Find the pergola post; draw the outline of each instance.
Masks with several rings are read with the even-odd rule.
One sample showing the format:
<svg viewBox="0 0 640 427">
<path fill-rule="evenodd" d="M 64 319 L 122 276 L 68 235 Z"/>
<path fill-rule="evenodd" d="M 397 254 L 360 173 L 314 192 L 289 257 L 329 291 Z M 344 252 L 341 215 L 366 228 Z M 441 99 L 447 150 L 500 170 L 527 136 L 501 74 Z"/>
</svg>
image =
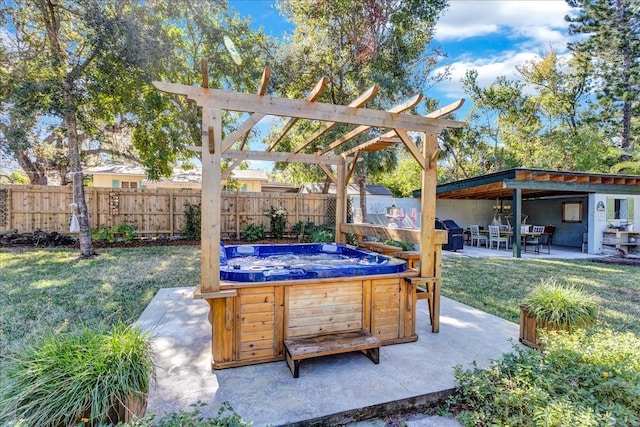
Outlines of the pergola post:
<svg viewBox="0 0 640 427">
<path fill-rule="evenodd" d="M 422 171 L 421 194 L 421 216 L 420 239 L 420 275 L 423 277 L 436 277 L 432 306 L 434 311 L 432 315 L 433 320 L 432 325 L 432 332 L 436 333 L 439 332 L 440 282 L 439 250 L 435 247 L 434 233 L 436 214 L 437 157 L 439 152 L 437 142 L 437 134 L 433 133 L 424 133 L 425 138 L 423 146 L 423 156 L 425 160 L 425 167 Z"/>
<path fill-rule="evenodd" d="M 220 266 L 221 214 L 219 202 L 221 198 L 221 182 L 222 124 L 221 109 L 202 107 L 202 149 L 201 153 L 202 171 L 201 214 L 201 269 L 200 292 L 204 294 L 220 292 Z"/>
<path fill-rule="evenodd" d="M 335 230 L 335 243 L 346 243 L 346 238 L 341 231 L 341 224 L 347 222 L 347 208 L 346 197 L 347 193 L 346 188 L 347 185 L 346 180 L 346 163 L 337 164 L 336 200 Z"/>
<path fill-rule="evenodd" d="M 514 239 L 512 249 L 513 247 L 513 257 L 521 258 L 521 215 L 522 209 L 521 204 L 522 196 L 522 190 L 518 188 L 513 191 L 513 198 L 512 202 L 513 208 L 512 212 L 513 212 L 514 225 L 513 236 Z"/>
</svg>

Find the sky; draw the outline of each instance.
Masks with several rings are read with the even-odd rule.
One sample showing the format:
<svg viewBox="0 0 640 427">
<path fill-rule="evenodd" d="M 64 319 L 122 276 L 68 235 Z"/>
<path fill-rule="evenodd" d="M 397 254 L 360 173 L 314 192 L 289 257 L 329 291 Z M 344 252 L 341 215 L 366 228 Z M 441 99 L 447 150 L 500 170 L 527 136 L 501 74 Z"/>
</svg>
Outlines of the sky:
<svg viewBox="0 0 640 427">
<path fill-rule="evenodd" d="M 553 47 L 560 56 L 567 51 L 567 24 L 564 19 L 571 9 L 564 0 L 449 0 L 449 6 L 441 16 L 437 25 L 433 45 L 441 47 L 448 56 L 441 64 L 451 66 L 451 79 L 432 88 L 425 95 L 438 99 L 441 107 L 465 96 L 460 81 L 468 69 L 477 69 L 480 86 L 489 85 L 499 75 L 516 78 L 516 66 L 544 55 Z M 251 16 L 254 27 L 262 26 L 266 34 L 276 36 L 293 31 L 293 26 L 280 15 L 273 0 L 234 0 L 229 3 L 243 16 Z"/>
</svg>

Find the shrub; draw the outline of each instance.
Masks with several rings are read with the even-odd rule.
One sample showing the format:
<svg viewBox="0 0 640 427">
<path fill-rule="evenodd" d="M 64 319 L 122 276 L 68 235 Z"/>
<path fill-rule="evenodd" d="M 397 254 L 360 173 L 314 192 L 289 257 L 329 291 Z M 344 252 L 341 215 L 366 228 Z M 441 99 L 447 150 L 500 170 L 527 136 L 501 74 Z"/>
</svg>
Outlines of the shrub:
<svg viewBox="0 0 640 427">
<path fill-rule="evenodd" d="M 129 242 L 137 237 L 137 226 L 134 224 L 123 223 L 111 229 L 105 226 L 99 228 L 91 231 L 91 235 L 93 239 L 97 241 L 101 241 L 109 243 L 113 243 L 118 241 L 116 235 L 120 235 L 124 241 Z"/>
<path fill-rule="evenodd" d="M 523 306 L 530 315 L 536 317 L 538 325 L 570 330 L 574 328 L 592 325 L 597 320 L 598 312 L 598 306 L 593 296 L 574 286 L 564 286 L 557 283 L 555 279 L 551 278 L 543 281 L 537 286 L 523 302 Z"/>
<path fill-rule="evenodd" d="M 136 238 L 137 234 L 137 226 L 134 224 L 123 223 L 116 227 L 115 231 L 122 236 L 123 239 L 127 242 L 129 242 Z"/>
<path fill-rule="evenodd" d="M 411 251 L 415 250 L 415 245 L 412 243 L 390 240 L 382 240 L 382 243 L 389 245 L 398 247 L 402 248 L 403 251 Z"/>
<path fill-rule="evenodd" d="M 185 221 L 183 227 L 182 232 L 185 238 L 189 240 L 200 240 L 201 236 L 201 205 L 199 204 L 192 205 L 187 203 L 184 209 Z"/>
<path fill-rule="evenodd" d="M 297 236 L 299 236 L 301 242 L 311 242 L 311 236 L 313 232 L 316 228 L 315 224 L 311 221 L 300 221 L 292 227 L 292 233 Z"/>
<path fill-rule="evenodd" d="M 91 235 L 94 240 L 98 241 L 102 241 L 110 243 L 114 243 L 117 239 L 111 229 L 105 226 L 99 228 L 91 231 Z"/>
<path fill-rule="evenodd" d="M 137 328 L 118 324 L 111 331 L 103 330 L 94 331 L 86 329 L 77 334 L 62 336 L 51 334 L 45 336 L 39 344 L 26 347 L 14 356 L 7 373 L 7 381 L 3 383 L 2 396 L 3 406 L 0 410 L 0 423 L 20 418 L 25 425 L 48 426 L 75 425 L 79 423 L 118 423 L 117 415 L 113 413 L 119 403 L 128 405 L 133 398 L 138 407 L 144 407 L 154 369 L 147 336 Z"/>
<path fill-rule="evenodd" d="M 261 225 L 257 225 L 252 222 L 245 227 L 241 231 L 241 235 L 244 240 L 251 242 L 264 239 L 265 235 L 265 227 Z"/>
<path fill-rule="evenodd" d="M 200 402 L 196 404 L 192 405 L 193 411 L 182 411 L 178 413 L 171 413 L 159 418 L 152 414 L 141 419 L 124 424 L 124 426 L 131 427 L 237 427 L 250 426 L 251 422 L 246 422 L 236 413 L 228 402 L 224 402 L 218 410 L 216 418 L 204 419 L 200 414 L 200 408 L 207 404 Z"/>
<path fill-rule="evenodd" d="M 455 414 L 462 423 L 469 426 L 500 425 L 537 426 L 541 425 L 620 426 L 638 425 L 640 421 L 640 340 L 631 333 L 616 333 L 609 330 L 601 331 L 576 330 L 573 334 L 566 331 L 547 332 L 553 336 L 544 352 L 514 347 L 514 353 L 505 355 L 499 361 L 493 361 L 488 368 L 463 371 L 459 366 L 455 368 L 455 377 L 459 384 L 454 394 L 448 399 L 447 410 Z"/>
<path fill-rule="evenodd" d="M 266 214 L 270 219 L 270 237 L 276 239 L 281 239 L 284 235 L 286 228 L 287 212 L 283 207 L 278 207 L 270 206 L 269 210 Z"/>
<path fill-rule="evenodd" d="M 325 225 L 325 226 L 316 227 L 313 231 L 310 237 L 311 242 L 316 243 L 327 243 L 335 241 L 335 232 L 333 228 L 329 226 Z"/>
</svg>

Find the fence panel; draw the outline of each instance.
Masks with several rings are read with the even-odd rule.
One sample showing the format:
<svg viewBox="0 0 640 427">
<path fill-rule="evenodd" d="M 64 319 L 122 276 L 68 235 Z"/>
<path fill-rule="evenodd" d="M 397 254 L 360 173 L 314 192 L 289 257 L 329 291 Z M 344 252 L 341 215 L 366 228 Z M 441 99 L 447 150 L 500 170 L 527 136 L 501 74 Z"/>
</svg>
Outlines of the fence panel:
<svg viewBox="0 0 640 427">
<path fill-rule="evenodd" d="M 105 227 L 112 229 L 123 223 L 137 226 L 137 234 L 144 236 L 156 236 L 161 235 L 175 237 L 180 235 L 185 221 L 184 211 L 187 205 L 200 204 L 200 190 L 186 189 L 122 189 L 87 187 L 85 193 L 90 219 L 90 228 L 95 229 Z M 300 221 L 311 221 L 318 225 L 335 223 L 335 195 L 317 194 L 223 192 L 221 202 L 221 232 L 224 237 L 240 238 L 240 231 L 251 223 L 270 229 L 270 221 L 267 215 L 271 206 L 284 208 L 287 213 L 287 231 Z M 68 233 L 71 216 L 72 187 L 64 187 L 20 185 L 2 185 L 0 189 L 0 232 L 15 228 L 22 232 L 32 232 L 38 230 Z"/>
</svg>

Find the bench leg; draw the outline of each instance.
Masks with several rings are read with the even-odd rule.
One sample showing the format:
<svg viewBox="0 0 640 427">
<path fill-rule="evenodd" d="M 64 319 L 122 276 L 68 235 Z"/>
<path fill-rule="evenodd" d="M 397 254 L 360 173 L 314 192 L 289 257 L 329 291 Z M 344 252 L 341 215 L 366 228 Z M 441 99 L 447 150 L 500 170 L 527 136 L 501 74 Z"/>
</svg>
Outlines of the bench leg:
<svg viewBox="0 0 640 427">
<path fill-rule="evenodd" d="M 286 360 L 287 364 L 294 378 L 298 378 L 299 376 L 299 365 L 300 361 L 298 360 L 293 360 L 290 353 L 286 348 L 285 346 Z"/>
<path fill-rule="evenodd" d="M 365 355 L 375 364 L 379 364 L 379 347 L 374 347 L 376 348 L 362 350 Z"/>
</svg>

